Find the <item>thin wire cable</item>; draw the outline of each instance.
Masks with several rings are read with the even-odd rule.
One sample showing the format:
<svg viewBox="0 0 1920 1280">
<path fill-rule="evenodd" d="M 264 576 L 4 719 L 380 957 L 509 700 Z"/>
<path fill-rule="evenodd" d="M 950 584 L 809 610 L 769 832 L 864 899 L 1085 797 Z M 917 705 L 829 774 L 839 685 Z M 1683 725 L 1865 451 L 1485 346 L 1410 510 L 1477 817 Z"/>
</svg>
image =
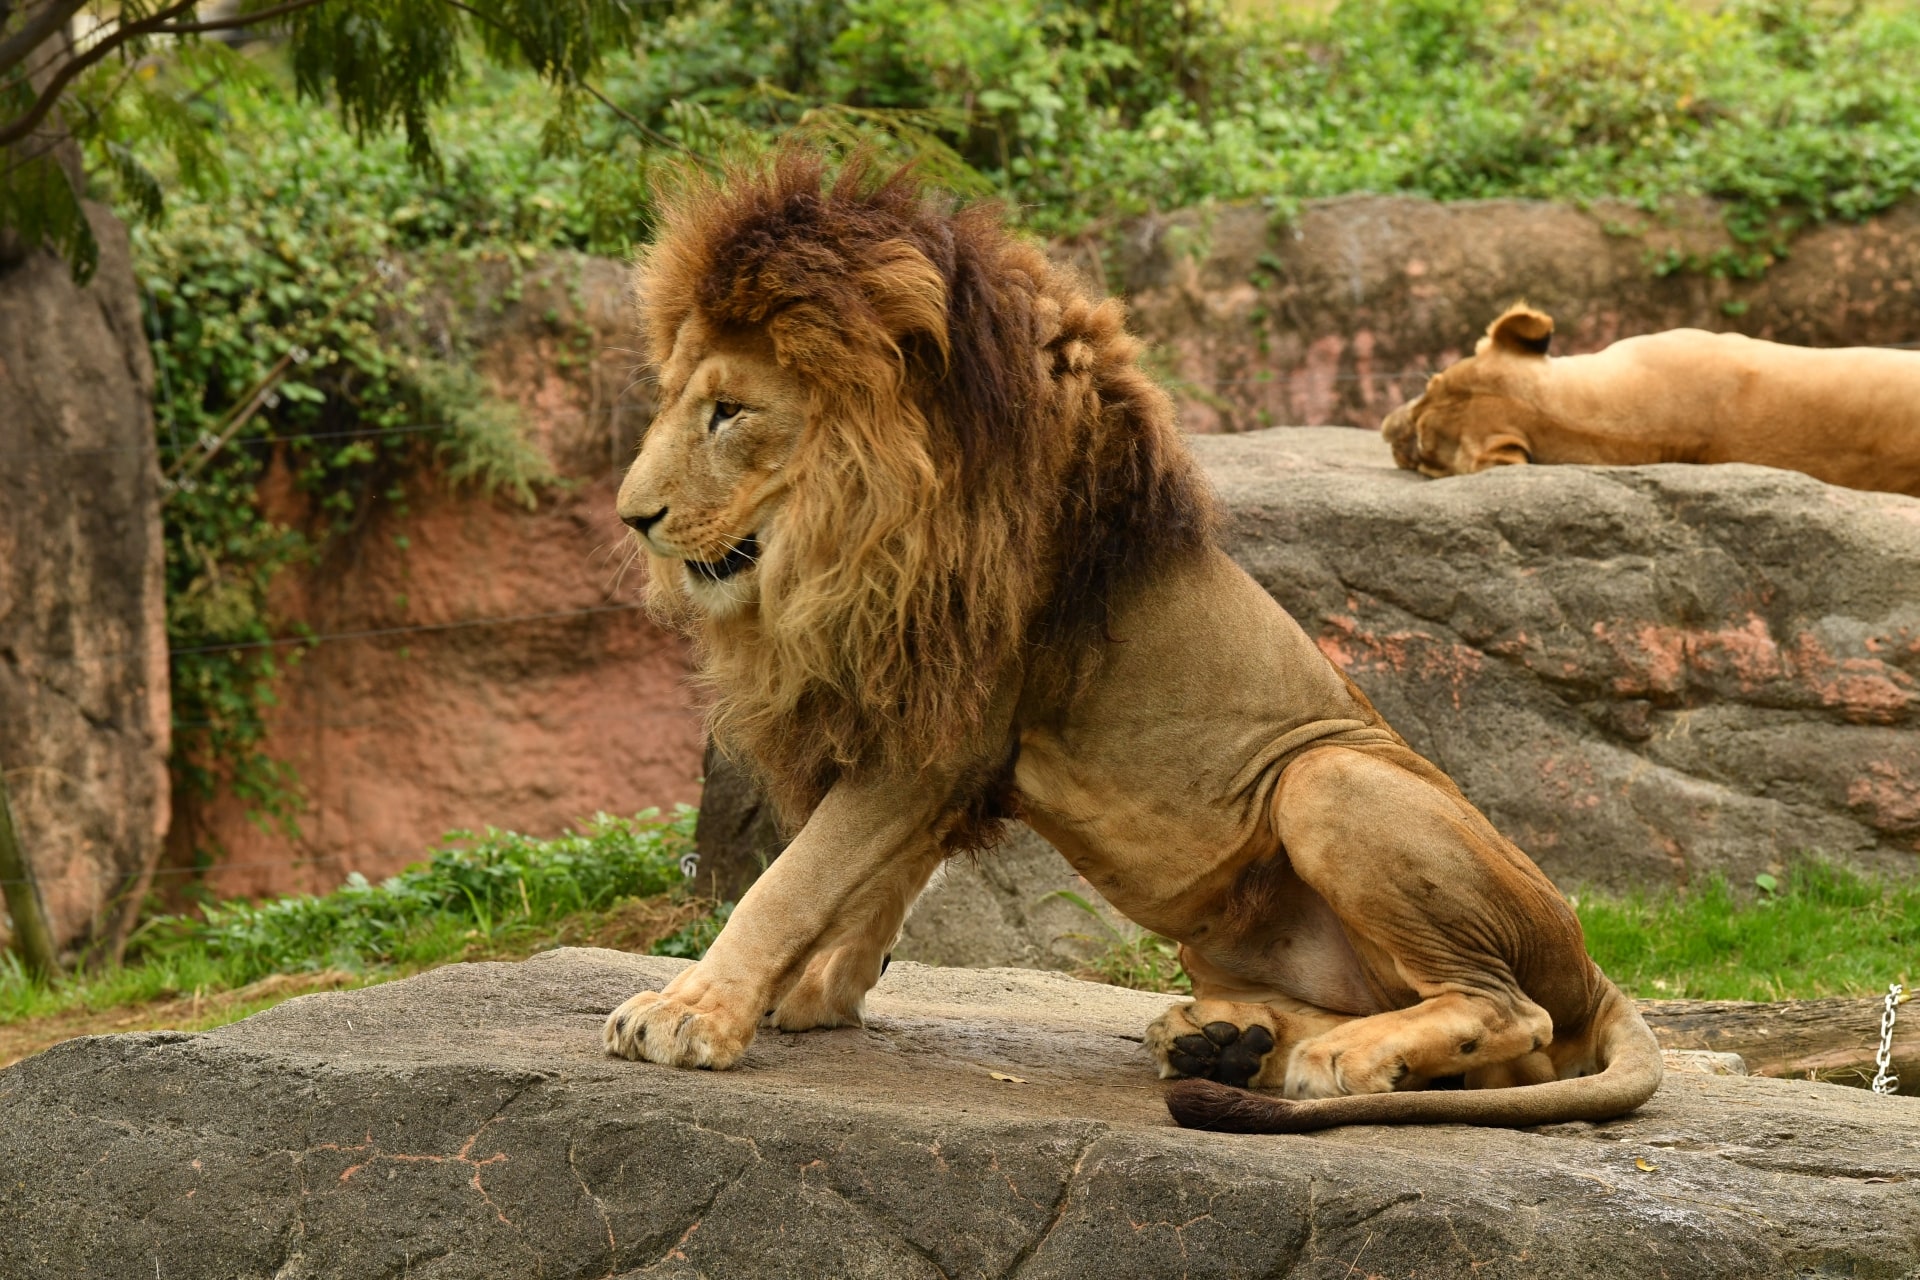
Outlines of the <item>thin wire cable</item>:
<svg viewBox="0 0 1920 1280">
<path fill-rule="evenodd" d="M 266 640 L 195 646 L 170 650 L 169 658 L 187 655 L 313 645 L 340 640 L 353 640 L 432 632 L 446 632 L 471 628 L 643 610 L 645 605 L 635 602 L 556 611 L 500 616 L 443 623 L 435 623 L 323 633 L 310 636 L 292 636 Z"/>
</svg>

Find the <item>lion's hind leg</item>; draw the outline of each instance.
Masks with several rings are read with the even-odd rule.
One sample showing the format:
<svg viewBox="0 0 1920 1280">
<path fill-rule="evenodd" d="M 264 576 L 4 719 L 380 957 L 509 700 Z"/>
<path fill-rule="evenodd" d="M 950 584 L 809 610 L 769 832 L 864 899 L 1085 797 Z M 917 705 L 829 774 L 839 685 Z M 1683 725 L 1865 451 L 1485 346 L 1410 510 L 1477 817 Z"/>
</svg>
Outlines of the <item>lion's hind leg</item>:
<svg viewBox="0 0 1920 1280">
<path fill-rule="evenodd" d="M 1339 1024 L 1344 1018 L 1294 1001 L 1248 1002 L 1203 998 L 1171 1007 L 1148 1027 L 1145 1042 L 1156 1063 L 1160 1078 L 1201 1078 L 1239 1087 L 1281 1087 L 1291 1054 L 1296 1045 Z"/>
<path fill-rule="evenodd" d="M 1432 1080 L 1464 1075 L 1475 1088 L 1510 1083 L 1534 1083 L 1553 1078 L 1551 1064 L 1540 1051 L 1552 1040 L 1552 1019 L 1526 999 L 1489 1000 L 1446 992 L 1403 1009 L 1357 1019 L 1296 1045 L 1284 1069 L 1284 1091 L 1289 1098 L 1312 1099 L 1422 1087 Z"/>
<path fill-rule="evenodd" d="M 1402 988 L 1404 1006 L 1348 1022 L 1295 1047 L 1286 1071 L 1285 1092 L 1297 1100 L 1397 1091 L 1460 1075 L 1475 1085 L 1536 1082 L 1552 1068 L 1542 1052 L 1554 1041 L 1553 1017 L 1517 982 L 1511 958 L 1526 955 L 1539 981 L 1564 995 L 1583 989 L 1590 966 L 1580 946 L 1578 927 L 1550 883 L 1456 793 L 1420 773 L 1432 766 L 1338 746 L 1308 751 L 1285 769 L 1275 801 L 1275 826 L 1298 874 L 1327 901 L 1383 985 Z"/>
</svg>

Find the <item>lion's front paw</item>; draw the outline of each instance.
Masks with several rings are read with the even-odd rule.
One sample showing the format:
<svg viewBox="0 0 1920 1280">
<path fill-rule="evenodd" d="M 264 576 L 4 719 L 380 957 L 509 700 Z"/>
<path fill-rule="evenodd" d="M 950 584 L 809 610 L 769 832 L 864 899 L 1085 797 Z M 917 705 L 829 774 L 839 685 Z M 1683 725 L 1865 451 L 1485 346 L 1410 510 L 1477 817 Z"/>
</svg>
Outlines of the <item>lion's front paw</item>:
<svg viewBox="0 0 1920 1280">
<path fill-rule="evenodd" d="M 727 1015 L 725 1009 L 712 1000 L 690 1002 L 664 992 L 639 992 L 614 1010 L 604 1026 L 603 1037 L 608 1053 L 633 1060 L 644 1060 L 687 1068 L 727 1069 L 740 1059 L 753 1038 L 753 1019 L 747 1019 L 743 1029 L 737 1029 L 740 1020 Z"/>
<path fill-rule="evenodd" d="M 1228 1008 L 1206 1009 L 1196 1003 L 1173 1006 L 1148 1028 L 1145 1040 L 1158 1065 L 1160 1078 L 1186 1077 L 1207 1079 L 1244 1088 L 1260 1074 L 1263 1062 L 1276 1045 L 1274 1034 L 1262 1021 L 1249 1019 L 1244 1027 L 1212 1013 L 1233 1013 Z"/>
</svg>

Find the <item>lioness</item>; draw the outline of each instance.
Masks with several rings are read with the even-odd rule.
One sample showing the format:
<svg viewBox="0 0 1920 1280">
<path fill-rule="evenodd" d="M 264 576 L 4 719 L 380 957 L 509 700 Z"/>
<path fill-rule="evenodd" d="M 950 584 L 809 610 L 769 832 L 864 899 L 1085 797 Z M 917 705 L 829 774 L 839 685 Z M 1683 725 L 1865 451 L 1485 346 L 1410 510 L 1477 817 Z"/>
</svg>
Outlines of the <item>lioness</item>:
<svg viewBox="0 0 1920 1280">
<path fill-rule="evenodd" d="M 1920 496 L 1920 353 L 1874 348 L 1814 349 L 1683 328 L 1619 341 L 1596 354 L 1549 359 L 1553 319 L 1520 303 L 1495 319 L 1472 355 L 1432 377 L 1421 396 L 1387 415 L 1382 428 L 1399 466 L 1433 477 L 1480 472 L 1492 466 L 1523 463 L 1635 464 L 1744 462 L 1800 471 L 1832 484 Z"/>
<path fill-rule="evenodd" d="M 1396 733 L 1278 605 L 1215 546 L 1212 502 L 1162 392 L 1141 371 L 1117 301 L 1099 301 L 981 208 L 951 214 L 902 176 L 876 183 L 855 166 L 827 187 L 817 162 L 789 153 L 772 169 L 664 194 L 662 230 L 638 271 L 645 332 L 659 368 L 658 412 L 617 500 L 649 559 L 651 601 L 695 636 L 717 738 L 757 766 L 799 833 L 747 893 L 706 957 L 660 991 L 632 996 L 604 1024 L 611 1053 L 686 1067 L 730 1067 L 763 1024 L 791 1031 L 856 1023 L 910 905 L 944 857 L 991 844 L 1001 822 L 1017 812 L 1132 920 L 1178 941 L 1196 993 L 1150 1026 L 1146 1040 L 1163 1077 L 1193 1077 L 1168 1095 L 1180 1123 L 1273 1131 L 1382 1120 L 1518 1124 L 1619 1115 L 1646 1100 L 1662 1075 L 1656 1043 L 1634 1008 L 1585 955 L 1580 924 L 1546 877 Z"/>
</svg>

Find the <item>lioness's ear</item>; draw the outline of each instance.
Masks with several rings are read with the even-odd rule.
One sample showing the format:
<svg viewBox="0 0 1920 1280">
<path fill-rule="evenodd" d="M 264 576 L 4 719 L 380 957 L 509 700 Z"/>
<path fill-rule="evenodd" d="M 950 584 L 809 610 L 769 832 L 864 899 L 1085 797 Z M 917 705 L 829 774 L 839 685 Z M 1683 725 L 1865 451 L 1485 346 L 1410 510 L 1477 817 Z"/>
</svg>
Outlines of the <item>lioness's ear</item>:
<svg viewBox="0 0 1920 1280">
<path fill-rule="evenodd" d="M 1519 354 L 1544 356 L 1548 352 L 1554 328 L 1553 317 L 1520 303 L 1511 307 L 1491 324 L 1486 333 L 1491 346 Z"/>
</svg>

